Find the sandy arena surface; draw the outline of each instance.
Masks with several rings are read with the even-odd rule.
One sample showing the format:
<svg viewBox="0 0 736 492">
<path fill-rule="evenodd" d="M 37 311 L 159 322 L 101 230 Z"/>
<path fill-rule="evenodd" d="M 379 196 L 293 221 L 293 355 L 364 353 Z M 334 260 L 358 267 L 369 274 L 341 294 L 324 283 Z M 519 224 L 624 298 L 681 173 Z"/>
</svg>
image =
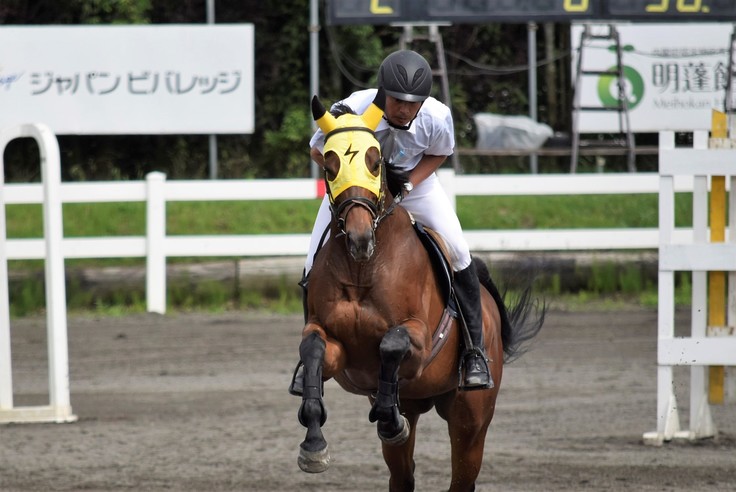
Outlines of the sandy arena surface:
<svg viewBox="0 0 736 492">
<path fill-rule="evenodd" d="M 368 400 L 344 392 L 332 381 L 325 386 L 329 414 L 324 430 L 333 458 L 330 470 L 314 476 L 298 470 L 296 456 L 304 431 L 295 418 L 300 401 L 286 392 L 298 349 L 301 317 L 239 313 L 144 315 L 116 318 L 73 317 L 69 319 L 71 401 L 79 422 L 71 424 L 16 424 L 0 426 L 0 491 L 302 491 L 386 491 L 388 478 L 374 426 L 368 422 Z M 736 404 L 713 407 L 713 418 L 719 430 L 717 438 L 692 443 L 672 442 L 658 448 L 642 444 L 642 433 L 656 428 L 656 310 L 632 308 L 623 311 L 549 312 L 545 327 L 527 354 L 506 367 L 495 417 L 487 438 L 485 460 L 476 488 L 481 491 L 736 491 Z M 45 319 L 33 318 L 12 321 L 12 345 L 16 405 L 47 403 Z M 420 418 L 416 460 L 417 491 L 445 491 L 449 485 L 449 444 L 444 422 L 432 412 Z M 677 368 L 676 387 L 683 427 L 687 427 L 689 370 Z M 678 326 L 687 326 L 688 311 L 678 312 Z"/>
</svg>

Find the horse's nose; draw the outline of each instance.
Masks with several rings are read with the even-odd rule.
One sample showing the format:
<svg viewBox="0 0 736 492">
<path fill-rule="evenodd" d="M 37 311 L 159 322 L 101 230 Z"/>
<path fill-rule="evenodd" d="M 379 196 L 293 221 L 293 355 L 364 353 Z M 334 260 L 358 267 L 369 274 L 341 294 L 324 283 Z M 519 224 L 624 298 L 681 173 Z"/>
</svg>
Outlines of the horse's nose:
<svg viewBox="0 0 736 492">
<path fill-rule="evenodd" d="M 370 259 L 373 254 L 375 247 L 375 237 L 372 229 L 361 233 L 348 233 L 347 237 L 349 245 L 349 250 L 351 255 L 355 261 L 366 261 Z"/>
</svg>

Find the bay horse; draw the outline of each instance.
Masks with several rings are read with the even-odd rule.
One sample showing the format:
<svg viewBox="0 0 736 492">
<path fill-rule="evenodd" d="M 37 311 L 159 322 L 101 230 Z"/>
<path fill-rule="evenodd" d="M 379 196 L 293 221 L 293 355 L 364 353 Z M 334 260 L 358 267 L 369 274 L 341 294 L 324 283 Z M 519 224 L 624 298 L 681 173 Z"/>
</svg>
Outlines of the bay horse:
<svg viewBox="0 0 736 492">
<path fill-rule="evenodd" d="M 418 418 L 433 408 L 447 422 L 451 446 L 452 475 L 449 491 L 472 491 L 482 463 L 486 433 L 493 416 L 505 359 L 519 355 L 522 343 L 536 336 L 542 325 L 546 308 L 533 300 L 527 287 L 512 307 L 506 307 L 484 264 L 476 259 L 481 285 L 485 348 L 495 387 L 476 391 L 459 391 L 458 370 L 463 341 L 462 327 L 448 312 L 439 277 L 408 213 L 388 189 L 399 190 L 403 175 L 388 175 L 374 132 L 383 114 L 385 95 L 380 88 L 375 100 L 362 115 L 344 114 L 336 117 L 326 111 L 316 96 L 312 100 L 313 116 L 326 135 L 324 172 L 333 215 L 329 240 L 317 254 L 308 280 L 307 317 L 299 350 L 304 369 L 302 400 L 298 413 L 299 422 L 308 429 L 299 450 L 298 463 L 302 470 L 313 473 L 326 471 L 330 458 L 327 444 L 321 430 L 327 416 L 323 395 L 323 382 L 333 377 L 344 390 L 370 398 L 369 420 L 376 423 L 384 458 L 390 473 L 389 491 L 414 491 L 414 450 Z"/>
</svg>

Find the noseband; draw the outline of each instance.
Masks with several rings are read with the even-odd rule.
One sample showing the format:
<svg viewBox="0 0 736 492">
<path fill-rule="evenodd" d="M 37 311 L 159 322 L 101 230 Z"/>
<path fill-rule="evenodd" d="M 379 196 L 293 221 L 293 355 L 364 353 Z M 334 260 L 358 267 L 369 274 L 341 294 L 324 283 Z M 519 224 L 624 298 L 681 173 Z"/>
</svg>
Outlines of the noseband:
<svg viewBox="0 0 736 492">
<path fill-rule="evenodd" d="M 378 205 L 371 199 L 363 197 L 354 197 L 352 198 L 348 198 L 337 206 L 331 205 L 332 214 L 336 222 L 340 235 L 346 234 L 345 225 L 347 215 L 354 206 L 360 206 L 368 210 L 373 220 L 372 228 L 374 231 L 377 226 L 379 213 Z"/>
</svg>

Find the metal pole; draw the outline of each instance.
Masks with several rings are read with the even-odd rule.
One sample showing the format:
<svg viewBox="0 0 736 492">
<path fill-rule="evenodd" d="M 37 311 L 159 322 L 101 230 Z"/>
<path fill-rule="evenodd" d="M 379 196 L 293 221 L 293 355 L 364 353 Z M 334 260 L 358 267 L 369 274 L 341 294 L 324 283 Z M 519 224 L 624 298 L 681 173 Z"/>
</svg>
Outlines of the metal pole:
<svg viewBox="0 0 736 492">
<path fill-rule="evenodd" d="M 310 23 L 309 27 L 310 37 L 310 87 L 311 95 L 319 95 L 319 32 L 320 28 L 319 21 L 319 0 L 310 0 Z M 311 177 L 316 179 L 319 175 L 319 165 L 315 162 L 311 160 Z M 312 122 L 312 130 L 316 132 L 316 123 Z"/>
<path fill-rule="evenodd" d="M 537 69 L 536 62 L 537 58 L 536 47 L 536 34 L 538 26 L 533 21 L 527 24 L 528 30 L 528 45 L 529 83 L 528 93 L 529 101 L 529 117 L 536 123 L 538 118 L 537 109 Z M 538 171 L 538 156 L 535 152 L 530 155 L 530 167 L 531 173 L 536 174 Z"/>
<path fill-rule="evenodd" d="M 209 171 L 210 179 L 217 179 L 218 175 L 217 142 L 217 136 L 214 134 L 209 134 Z M 214 0 L 207 0 L 206 5 L 206 16 L 207 24 L 215 24 L 215 11 Z"/>
</svg>

